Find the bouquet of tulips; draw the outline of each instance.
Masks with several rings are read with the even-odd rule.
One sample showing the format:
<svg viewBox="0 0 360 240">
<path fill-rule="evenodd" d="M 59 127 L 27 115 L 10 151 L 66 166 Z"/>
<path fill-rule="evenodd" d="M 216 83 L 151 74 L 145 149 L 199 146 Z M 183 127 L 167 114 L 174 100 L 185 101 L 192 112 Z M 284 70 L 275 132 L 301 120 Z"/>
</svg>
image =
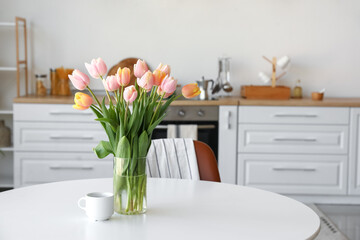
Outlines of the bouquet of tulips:
<svg viewBox="0 0 360 240">
<path fill-rule="evenodd" d="M 100 122 L 108 137 L 108 141 L 101 141 L 93 150 L 99 158 L 103 158 L 110 154 L 114 155 L 114 185 L 115 211 L 127 214 L 132 214 L 137 211 L 139 212 L 143 211 L 141 196 L 144 194 L 144 185 L 145 187 L 144 179 L 128 179 L 123 182 L 115 177 L 126 177 L 137 176 L 145 174 L 145 162 L 138 159 L 145 159 L 151 144 L 151 139 L 152 133 L 156 126 L 163 120 L 166 115 L 166 110 L 169 105 L 181 95 L 176 96 L 174 93 L 177 85 L 177 80 L 170 76 L 170 66 L 161 64 L 153 72 L 149 71 L 147 64 L 143 61 L 139 59 L 134 66 L 134 74 L 137 79 L 135 85 L 128 86 L 130 82 L 130 72 L 129 68 L 118 68 L 116 75 L 104 77 L 107 72 L 107 66 L 101 58 L 91 60 L 90 64 L 84 63 L 89 73 L 93 78 L 101 80 L 105 88 L 106 96 L 100 101 L 89 87 L 90 80 L 87 75 L 76 69 L 69 77 L 74 87 L 80 90 L 88 90 L 93 97 L 81 92 L 77 92 L 74 99 L 75 103 L 74 108 L 80 110 L 91 108 L 97 118 L 95 120 Z M 182 95 L 187 98 L 193 98 L 201 93 L 196 83 L 187 85 L 182 88 Z M 127 205 L 124 210 L 121 206 L 122 199 L 121 194 L 125 188 L 127 191 Z M 125 159 L 119 167 L 116 163 L 116 159 Z M 108 99 L 109 105 L 106 105 L 106 98 Z M 129 108 L 132 103 L 132 110 Z"/>
</svg>

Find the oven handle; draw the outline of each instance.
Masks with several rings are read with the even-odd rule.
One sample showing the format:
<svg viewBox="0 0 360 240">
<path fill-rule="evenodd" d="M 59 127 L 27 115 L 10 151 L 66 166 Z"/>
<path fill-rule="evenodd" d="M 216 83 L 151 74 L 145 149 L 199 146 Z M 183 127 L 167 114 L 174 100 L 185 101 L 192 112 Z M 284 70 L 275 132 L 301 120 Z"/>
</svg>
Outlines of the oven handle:
<svg viewBox="0 0 360 240">
<path fill-rule="evenodd" d="M 217 127 L 214 125 L 198 125 L 198 129 L 205 129 L 203 130 L 210 129 L 214 129 Z M 154 128 L 156 129 L 166 129 L 169 127 L 166 125 L 159 125 Z"/>
</svg>

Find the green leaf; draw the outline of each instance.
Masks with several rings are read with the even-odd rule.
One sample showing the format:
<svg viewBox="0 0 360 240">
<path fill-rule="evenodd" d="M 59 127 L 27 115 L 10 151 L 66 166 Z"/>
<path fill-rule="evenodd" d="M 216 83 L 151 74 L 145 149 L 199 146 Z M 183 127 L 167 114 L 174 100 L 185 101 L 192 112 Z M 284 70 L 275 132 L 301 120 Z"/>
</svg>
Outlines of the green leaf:
<svg viewBox="0 0 360 240">
<path fill-rule="evenodd" d="M 145 131 L 143 131 L 139 138 L 139 157 L 146 157 L 148 148 L 149 141 L 147 132 Z"/>
<path fill-rule="evenodd" d="M 97 156 L 97 157 L 101 159 L 105 157 L 111 153 L 113 154 L 112 148 L 109 142 L 105 141 L 100 141 L 98 145 L 94 148 L 93 149 L 93 150 Z"/>
<path fill-rule="evenodd" d="M 126 136 L 123 136 L 120 140 L 117 146 L 117 148 L 115 156 L 121 158 L 130 158 L 131 156 L 131 151 L 130 144 Z"/>
<path fill-rule="evenodd" d="M 160 124 L 161 121 L 165 118 L 166 114 L 164 114 L 158 119 L 150 126 L 149 127 L 147 131 L 148 135 L 151 135 L 153 130 L 154 130 L 157 125 Z"/>
</svg>

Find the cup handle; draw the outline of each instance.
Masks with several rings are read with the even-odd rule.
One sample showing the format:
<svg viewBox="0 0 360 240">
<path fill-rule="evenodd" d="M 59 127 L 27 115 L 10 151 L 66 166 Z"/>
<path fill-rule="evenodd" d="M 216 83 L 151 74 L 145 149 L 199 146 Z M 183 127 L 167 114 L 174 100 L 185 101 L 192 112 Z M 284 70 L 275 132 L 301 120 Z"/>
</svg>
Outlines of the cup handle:
<svg viewBox="0 0 360 240">
<path fill-rule="evenodd" d="M 78 200 L 78 204 L 79 208 L 84 209 L 82 210 L 86 210 L 86 201 L 85 197 L 83 197 Z M 85 206 L 82 206 L 81 203 L 83 199 L 85 202 Z"/>
</svg>

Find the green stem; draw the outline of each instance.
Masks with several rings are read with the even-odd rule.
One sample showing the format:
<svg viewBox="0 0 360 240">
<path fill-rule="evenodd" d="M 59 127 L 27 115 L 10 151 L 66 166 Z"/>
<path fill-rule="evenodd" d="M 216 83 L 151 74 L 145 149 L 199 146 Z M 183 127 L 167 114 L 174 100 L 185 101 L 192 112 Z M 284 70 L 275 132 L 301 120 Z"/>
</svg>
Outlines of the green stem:
<svg viewBox="0 0 360 240">
<path fill-rule="evenodd" d="M 122 104 L 123 102 L 123 94 L 124 88 L 125 87 L 121 86 L 121 95 L 120 100 Z"/>
<path fill-rule="evenodd" d="M 153 122 L 155 116 L 158 110 L 160 103 L 161 105 L 162 100 L 165 95 L 165 94 L 166 93 L 162 94 L 160 99 L 158 103 L 155 111 L 150 122 L 150 125 L 148 126 L 151 126 Z"/>
<path fill-rule="evenodd" d="M 88 87 L 86 87 L 93 97 L 96 102 L 98 103 L 99 107 L 101 107 L 101 105 L 99 101 L 91 89 L 87 86 Z"/>
</svg>

